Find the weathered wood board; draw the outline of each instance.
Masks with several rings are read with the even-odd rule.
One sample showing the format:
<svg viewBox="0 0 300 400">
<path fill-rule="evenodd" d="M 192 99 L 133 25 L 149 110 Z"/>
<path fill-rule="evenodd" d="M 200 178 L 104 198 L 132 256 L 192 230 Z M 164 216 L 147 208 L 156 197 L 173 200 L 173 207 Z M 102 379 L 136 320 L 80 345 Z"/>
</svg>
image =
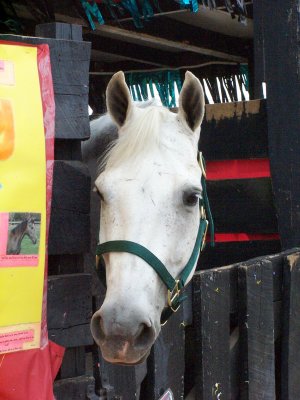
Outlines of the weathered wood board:
<svg viewBox="0 0 300 400">
<path fill-rule="evenodd" d="M 84 400 L 88 399 L 89 394 L 93 393 L 94 382 L 94 378 L 91 376 L 87 376 L 79 376 L 75 378 L 70 378 L 59 380 L 54 383 L 54 393 L 57 400 Z"/>
<path fill-rule="evenodd" d="M 240 321 L 241 333 L 247 333 L 247 339 L 244 350 L 247 355 L 247 378 L 243 383 L 247 385 L 249 399 L 260 399 L 273 400 L 276 398 L 275 373 L 275 347 L 274 324 L 273 293 L 273 264 L 268 260 L 263 260 L 252 263 L 252 265 L 242 265 L 239 269 L 239 291 L 246 293 L 241 297 L 245 300 L 246 304 L 240 304 L 241 308 L 245 313 Z"/>
<path fill-rule="evenodd" d="M 49 236 L 49 244 L 48 251 L 50 255 L 59 254 L 80 254 L 88 251 L 90 247 L 90 232 L 89 227 L 90 223 L 89 214 L 90 201 L 89 197 L 90 189 L 90 177 L 87 167 L 79 161 L 55 161 L 54 165 L 53 182 L 53 188 L 51 218 Z"/>
<path fill-rule="evenodd" d="M 255 7 L 256 14 L 259 18 L 256 23 L 263 39 L 262 57 L 258 60 L 264 68 L 264 76 L 267 88 L 268 136 L 269 153 L 271 168 L 272 182 L 278 219 L 278 225 L 283 249 L 288 249 L 299 245 L 300 241 L 300 171 L 299 154 L 300 150 L 299 129 L 300 90 L 299 64 L 300 53 L 299 40 L 299 30 L 300 26 L 299 15 L 299 4 L 293 0 L 286 0 L 282 2 L 271 2 L 267 0 L 261 0 Z"/>
<path fill-rule="evenodd" d="M 48 278 L 48 321 L 49 339 L 65 347 L 74 347 L 78 346 L 89 345 L 93 343 L 89 326 L 91 315 L 92 306 L 91 285 L 91 276 L 88 274 L 69 274 L 65 275 L 53 275 Z"/>
<path fill-rule="evenodd" d="M 230 334 L 230 272 L 228 268 L 223 270 L 210 270 L 198 272 L 194 275 L 193 282 L 194 293 L 193 300 L 194 314 L 193 323 L 196 328 L 195 343 L 196 377 L 196 400 L 217 400 L 221 394 L 226 398 L 230 398 L 231 387 L 230 382 L 230 350 L 229 346 Z"/>
<path fill-rule="evenodd" d="M 169 387 L 174 394 L 174 398 L 180 400 L 184 398 L 184 392 L 185 354 L 185 339 L 183 321 L 184 316 L 182 307 L 180 307 L 178 311 L 170 317 L 166 325 L 162 327 L 162 331 L 153 346 L 149 357 L 147 361 L 148 372 L 145 384 L 144 391 L 141 395 L 141 398 L 149 399 L 157 399 L 164 394 L 164 393 Z"/>
<path fill-rule="evenodd" d="M 300 293 L 299 289 L 300 285 L 300 254 L 299 252 L 286 257 L 284 267 L 284 284 L 283 289 L 284 293 L 283 302 L 283 324 L 282 347 L 282 370 L 281 377 L 282 399 L 291 400 L 298 397 L 300 392 L 299 368 L 300 352 Z"/>
</svg>

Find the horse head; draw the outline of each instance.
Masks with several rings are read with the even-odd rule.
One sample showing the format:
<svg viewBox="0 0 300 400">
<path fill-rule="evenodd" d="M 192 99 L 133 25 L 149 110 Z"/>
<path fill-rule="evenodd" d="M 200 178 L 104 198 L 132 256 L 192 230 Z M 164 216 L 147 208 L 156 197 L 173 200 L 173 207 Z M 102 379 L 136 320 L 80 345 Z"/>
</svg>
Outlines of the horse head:
<svg viewBox="0 0 300 400">
<path fill-rule="evenodd" d="M 198 235 L 200 218 L 199 201 L 202 196 L 201 176 L 202 172 L 197 159 L 200 128 L 204 113 L 204 96 L 202 87 L 198 79 L 188 71 L 179 97 L 179 107 L 177 115 L 165 108 L 151 105 L 145 108 L 137 107 L 131 100 L 129 91 L 122 71 L 113 76 L 107 87 L 107 106 L 109 114 L 118 127 L 118 138 L 107 154 L 102 164 L 102 171 L 96 180 L 95 187 L 101 197 L 100 227 L 99 242 L 103 244 L 117 241 L 134 243 L 135 247 L 140 246 L 148 254 L 144 258 L 133 251 L 113 249 L 101 252 L 105 263 L 107 290 L 103 306 L 92 316 L 91 327 L 92 335 L 99 346 L 105 359 L 113 363 L 132 365 L 142 362 L 148 355 L 153 344 L 161 329 L 161 315 L 167 305 L 168 289 L 165 283 L 147 259 L 154 255 L 166 268 L 171 278 L 176 278 L 188 262 L 193 252 Z M 186 281 L 190 280 L 195 269 L 199 250 L 198 252 Z"/>
</svg>

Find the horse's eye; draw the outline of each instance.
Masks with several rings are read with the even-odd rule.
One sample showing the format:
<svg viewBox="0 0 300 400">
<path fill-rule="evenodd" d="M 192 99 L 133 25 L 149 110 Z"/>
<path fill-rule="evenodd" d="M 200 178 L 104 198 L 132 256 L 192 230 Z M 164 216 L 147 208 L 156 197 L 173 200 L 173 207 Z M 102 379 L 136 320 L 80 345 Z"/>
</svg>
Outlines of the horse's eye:
<svg viewBox="0 0 300 400">
<path fill-rule="evenodd" d="M 201 199 L 201 194 L 200 192 L 190 191 L 185 191 L 183 195 L 183 201 L 184 205 L 192 207 L 192 206 L 196 206 L 198 203 L 200 197 Z"/>
</svg>

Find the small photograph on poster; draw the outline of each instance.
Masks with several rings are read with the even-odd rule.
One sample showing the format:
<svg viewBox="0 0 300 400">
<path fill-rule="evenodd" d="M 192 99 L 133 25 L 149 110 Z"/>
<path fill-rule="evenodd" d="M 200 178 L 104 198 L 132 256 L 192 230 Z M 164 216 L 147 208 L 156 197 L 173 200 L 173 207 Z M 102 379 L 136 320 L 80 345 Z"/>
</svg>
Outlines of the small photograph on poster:
<svg viewBox="0 0 300 400">
<path fill-rule="evenodd" d="M 39 253 L 40 229 L 41 215 L 38 213 L 9 213 L 8 230 L 7 242 L 6 255 L 24 255 L 28 254 L 32 255 L 36 255 Z"/>
<path fill-rule="evenodd" d="M 39 260 L 40 237 L 41 213 L 12 212 L 8 213 L 0 213 L 0 267 L 33 267 L 38 266 Z"/>
</svg>

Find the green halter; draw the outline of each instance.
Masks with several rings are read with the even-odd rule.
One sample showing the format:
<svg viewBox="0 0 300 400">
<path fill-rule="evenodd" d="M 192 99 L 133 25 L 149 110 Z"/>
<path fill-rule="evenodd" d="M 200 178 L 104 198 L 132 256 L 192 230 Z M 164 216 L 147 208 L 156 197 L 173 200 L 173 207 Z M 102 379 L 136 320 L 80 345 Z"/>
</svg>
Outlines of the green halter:
<svg viewBox="0 0 300 400">
<path fill-rule="evenodd" d="M 199 254 L 203 248 L 205 243 L 205 239 L 209 223 L 210 223 L 211 239 L 212 246 L 213 244 L 214 231 L 213 222 L 206 190 L 206 175 L 205 171 L 204 160 L 200 152 L 199 158 L 199 162 L 202 172 L 202 176 L 201 180 L 203 197 L 199 200 L 200 212 L 200 222 L 195 245 L 189 260 L 181 272 L 175 280 L 165 266 L 153 253 L 143 246 L 137 243 L 131 241 L 121 240 L 109 241 L 102 244 L 98 244 L 96 250 L 96 269 L 101 280 L 106 287 L 105 270 L 99 270 L 99 261 L 102 254 L 113 252 L 124 252 L 136 255 L 145 261 L 154 269 L 168 289 L 168 306 L 164 310 L 161 317 L 161 323 L 164 325 L 172 313 L 177 311 L 180 305 L 187 296 L 183 296 L 182 291 L 185 286 L 186 282 L 194 267 L 197 261 Z M 206 218 L 206 212 L 208 218 Z"/>
</svg>

